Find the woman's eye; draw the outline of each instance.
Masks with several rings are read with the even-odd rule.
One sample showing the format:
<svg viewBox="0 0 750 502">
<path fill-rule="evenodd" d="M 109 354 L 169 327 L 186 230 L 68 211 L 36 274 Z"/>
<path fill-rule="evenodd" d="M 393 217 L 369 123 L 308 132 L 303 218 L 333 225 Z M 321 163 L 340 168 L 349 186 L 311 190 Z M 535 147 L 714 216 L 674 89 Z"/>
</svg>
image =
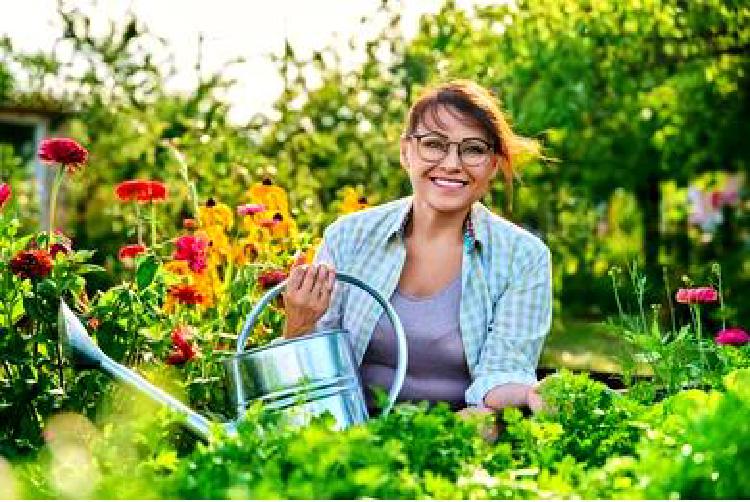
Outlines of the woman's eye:
<svg viewBox="0 0 750 502">
<path fill-rule="evenodd" d="M 423 145 L 428 148 L 439 150 L 444 150 L 447 148 L 446 143 L 442 141 L 437 139 L 425 138 L 423 141 Z"/>
<path fill-rule="evenodd" d="M 483 145 L 468 145 L 464 147 L 463 152 L 467 154 L 476 155 L 483 155 L 488 152 L 488 148 Z"/>
</svg>

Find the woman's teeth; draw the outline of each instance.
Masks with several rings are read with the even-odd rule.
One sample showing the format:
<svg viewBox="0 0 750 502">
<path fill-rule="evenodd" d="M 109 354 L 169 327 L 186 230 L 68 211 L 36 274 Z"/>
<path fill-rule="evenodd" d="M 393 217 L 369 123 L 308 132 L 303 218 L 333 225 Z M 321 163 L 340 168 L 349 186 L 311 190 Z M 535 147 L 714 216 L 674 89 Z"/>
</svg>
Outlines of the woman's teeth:
<svg viewBox="0 0 750 502">
<path fill-rule="evenodd" d="M 457 188 L 463 187 L 465 183 L 458 181 L 453 181 L 437 178 L 433 178 L 432 180 L 434 184 L 442 187 Z"/>
</svg>

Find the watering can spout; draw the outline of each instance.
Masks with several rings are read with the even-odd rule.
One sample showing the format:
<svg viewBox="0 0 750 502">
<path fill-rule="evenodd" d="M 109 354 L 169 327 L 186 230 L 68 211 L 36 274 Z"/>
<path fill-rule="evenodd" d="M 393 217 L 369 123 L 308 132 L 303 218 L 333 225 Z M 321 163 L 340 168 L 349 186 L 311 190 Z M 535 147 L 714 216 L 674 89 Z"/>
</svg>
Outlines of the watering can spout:
<svg viewBox="0 0 750 502">
<path fill-rule="evenodd" d="M 179 414 L 185 416 L 185 425 L 192 431 L 204 439 L 209 439 L 212 426 L 212 422 L 188 407 L 183 403 L 152 384 L 134 371 L 116 362 L 107 356 L 94 342 L 79 319 L 61 299 L 58 317 L 58 325 L 59 335 L 67 355 L 76 365 L 91 368 L 101 369 L 114 378 L 131 386 Z M 228 433 L 232 434 L 236 432 L 235 423 L 224 423 L 223 426 Z"/>
</svg>

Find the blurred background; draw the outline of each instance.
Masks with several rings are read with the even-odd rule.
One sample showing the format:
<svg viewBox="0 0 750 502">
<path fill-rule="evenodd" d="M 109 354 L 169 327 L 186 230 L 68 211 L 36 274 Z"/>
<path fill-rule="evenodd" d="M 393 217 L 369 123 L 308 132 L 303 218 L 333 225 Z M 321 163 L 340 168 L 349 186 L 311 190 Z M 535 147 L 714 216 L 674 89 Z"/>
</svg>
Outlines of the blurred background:
<svg viewBox="0 0 750 502">
<path fill-rule="evenodd" d="M 592 356 L 616 345 L 601 322 L 618 312 L 612 279 L 627 282 L 634 266 L 645 273 L 644 303 L 666 305 L 678 286 L 716 284 L 716 264 L 720 266 L 726 305 L 713 320 L 748 326 L 750 305 L 743 296 L 750 285 L 750 207 L 746 175 L 750 158 L 750 8 L 740 0 L 547 0 L 498 2 L 276 1 L 261 6 L 237 0 L 163 2 L 129 1 L 114 2 L 30 0 L 7 5 L 0 20 L 0 181 L 12 183 L 25 230 L 45 229 L 51 172 L 35 160 L 36 145 L 44 136 L 71 136 L 90 150 L 89 166 L 65 185 L 59 223 L 78 248 L 96 250 L 95 260 L 109 271 L 89 278 L 91 292 L 112 286 L 121 278 L 116 249 L 134 233 L 113 197 L 113 185 L 129 178 L 151 178 L 166 181 L 171 193 L 162 225 L 178 229 L 189 208 L 188 193 L 163 140 L 170 140 L 184 152 L 201 201 L 211 198 L 238 205 L 249 185 L 268 177 L 288 191 L 298 226 L 316 236 L 337 216 L 336 206 L 347 186 L 374 205 L 408 194 L 411 189 L 398 161 L 398 140 L 408 105 L 423 86 L 456 78 L 472 78 L 494 91 L 517 132 L 540 140 L 548 160 L 523 165 L 510 212 L 506 210 L 506 195 L 499 183 L 484 202 L 496 212 L 538 234 L 550 247 L 554 256 L 555 325 L 548 346 L 567 366 L 590 365 Z M 626 308 L 636 305 L 636 295 L 628 290 L 620 299 Z M 667 320 L 671 314 L 667 308 L 654 311 Z"/>
</svg>

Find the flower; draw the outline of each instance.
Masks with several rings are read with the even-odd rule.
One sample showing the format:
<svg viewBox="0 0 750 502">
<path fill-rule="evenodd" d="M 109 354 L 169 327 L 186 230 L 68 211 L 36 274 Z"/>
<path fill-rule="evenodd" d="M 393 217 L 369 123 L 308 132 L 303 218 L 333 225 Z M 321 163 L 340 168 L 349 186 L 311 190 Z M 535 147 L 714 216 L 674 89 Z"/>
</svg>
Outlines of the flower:
<svg viewBox="0 0 750 502">
<path fill-rule="evenodd" d="M 75 141 L 69 138 L 49 138 L 42 141 L 38 150 L 38 155 L 41 160 L 46 163 L 61 163 L 65 168 L 65 170 L 72 173 L 86 162 L 88 157 L 88 151 Z"/>
<path fill-rule="evenodd" d="M 186 229 L 191 230 L 196 228 L 197 226 L 197 222 L 195 219 L 191 218 L 187 218 L 183 219 L 183 227 Z"/>
<path fill-rule="evenodd" d="M 5 205 L 12 195 L 12 191 L 10 185 L 6 183 L 0 183 L 0 210 Z"/>
<path fill-rule="evenodd" d="M 262 273 L 258 276 L 258 282 L 262 288 L 267 289 L 276 285 L 284 281 L 288 276 L 287 272 L 281 269 L 272 269 L 274 270 L 269 270 Z"/>
<path fill-rule="evenodd" d="M 51 255 L 44 249 L 21 251 L 14 256 L 10 262 L 10 267 L 13 273 L 19 277 L 32 279 L 46 277 L 51 272 L 53 264 Z"/>
<path fill-rule="evenodd" d="M 92 330 L 97 330 L 101 325 L 101 320 L 95 317 L 90 317 L 87 322 L 87 326 Z"/>
<path fill-rule="evenodd" d="M 145 180 L 137 180 L 129 180 L 119 183 L 115 188 L 115 193 L 118 199 L 123 202 L 134 201 L 142 202 L 161 201 L 166 200 L 167 196 L 167 189 L 165 184 L 159 181 Z"/>
<path fill-rule="evenodd" d="M 179 275 L 189 275 L 189 266 L 187 261 L 181 260 L 174 260 L 164 264 L 163 267 L 164 270 L 172 274 Z"/>
<path fill-rule="evenodd" d="M 266 207 L 262 204 L 254 204 L 246 204 L 237 206 L 236 211 L 239 216 L 247 216 L 257 214 L 265 211 Z"/>
<path fill-rule="evenodd" d="M 699 287 L 697 288 L 682 288 L 677 291 L 676 296 L 676 302 L 687 304 L 712 303 L 718 301 L 718 292 L 712 287 Z"/>
<path fill-rule="evenodd" d="M 186 235 L 178 238 L 175 242 L 176 250 L 173 255 L 174 259 L 187 261 L 191 270 L 195 272 L 202 272 L 206 266 L 206 249 L 208 241 L 203 238 L 190 235 Z"/>
<path fill-rule="evenodd" d="M 49 252 L 52 257 L 54 257 L 59 253 L 66 255 L 70 253 L 71 249 L 63 242 L 55 242 L 50 246 L 50 250 Z"/>
<path fill-rule="evenodd" d="M 288 204 L 288 197 L 286 191 L 281 187 L 273 185 L 270 179 L 264 179 L 262 183 L 256 183 L 251 186 L 247 193 L 252 202 L 264 205 L 267 211 L 278 211 L 283 213 L 287 213 L 289 209 Z"/>
<path fill-rule="evenodd" d="M 366 197 L 360 196 L 354 188 L 350 187 L 346 187 L 343 191 L 344 195 L 341 205 L 341 213 L 346 214 L 358 211 L 369 207 Z"/>
<path fill-rule="evenodd" d="M 168 293 L 170 297 L 185 305 L 198 305 L 204 303 L 206 299 L 205 294 L 200 291 L 195 285 L 176 285 L 169 288 Z"/>
<path fill-rule="evenodd" d="M 206 205 L 199 207 L 199 218 L 202 225 L 207 227 L 212 226 L 218 226 L 224 229 L 228 229 L 232 227 L 234 219 L 234 216 L 230 208 L 226 204 L 218 203 L 214 199 L 209 199 L 206 204 Z"/>
<path fill-rule="evenodd" d="M 741 346 L 750 342 L 750 336 L 744 329 L 737 327 L 732 328 L 725 328 L 718 332 L 714 340 L 717 344 L 724 345 Z"/>
<path fill-rule="evenodd" d="M 120 248 L 118 252 L 118 258 L 121 260 L 130 259 L 134 258 L 139 255 L 145 253 L 147 249 L 144 245 L 138 244 L 131 244 L 129 245 L 125 245 Z"/>
<path fill-rule="evenodd" d="M 233 254 L 235 262 L 240 266 L 255 262 L 258 258 L 259 254 L 258 248 L 252 239 L 246 237 L 240 240 L 233 248 Z"/>
<path fill-rule="evenodd" d="M 193 359 L 197 353 L 195 346 L 189 341 L 192 337 L 192 328 L 188 326 L 178 326 L 172 331 L 171 336 L 172 343 L 174 348 L 170 353 L 166 360 L 167 364 L 175 365 L 179 364 L 183 364 L 188 361 Z"/>
</svg>

